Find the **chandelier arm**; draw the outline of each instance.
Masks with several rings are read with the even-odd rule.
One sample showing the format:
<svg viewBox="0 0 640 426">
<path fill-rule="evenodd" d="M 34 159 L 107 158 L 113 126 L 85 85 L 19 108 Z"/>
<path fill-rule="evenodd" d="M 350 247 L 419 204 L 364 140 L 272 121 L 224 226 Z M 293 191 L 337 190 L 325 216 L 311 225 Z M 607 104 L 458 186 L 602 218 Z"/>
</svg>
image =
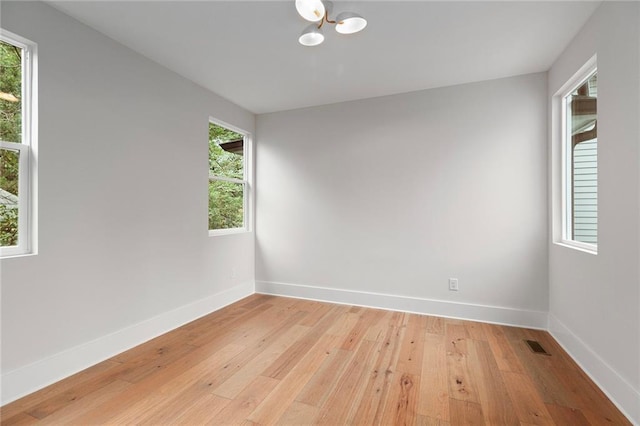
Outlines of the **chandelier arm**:
<svg viewBox="0 0 640 426">
<path fill-rule="evenodd" d="M 325 15 L 323 19 L 325 21 L 328 23 L 332 24 L 336 24 L 338 22 L 334 20 L 330 20 L 328 17 L 328 11 L 325 11 Z"/>
</svg>

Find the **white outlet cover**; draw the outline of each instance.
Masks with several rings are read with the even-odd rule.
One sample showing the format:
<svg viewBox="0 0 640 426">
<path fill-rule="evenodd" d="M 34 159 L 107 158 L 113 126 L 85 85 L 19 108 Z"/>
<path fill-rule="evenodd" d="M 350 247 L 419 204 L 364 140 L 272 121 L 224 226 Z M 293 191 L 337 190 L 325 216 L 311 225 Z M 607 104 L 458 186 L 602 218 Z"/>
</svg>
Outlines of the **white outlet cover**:
<svg viewBox="0 0 640 426">
<path fill-rule="evenodd" d="M 458 279 L 452 278 L 450 278 L 449 281 L 449 290 L 452 291 L 458 291 L 459 289 L 458 283 Z"/>
</svg>

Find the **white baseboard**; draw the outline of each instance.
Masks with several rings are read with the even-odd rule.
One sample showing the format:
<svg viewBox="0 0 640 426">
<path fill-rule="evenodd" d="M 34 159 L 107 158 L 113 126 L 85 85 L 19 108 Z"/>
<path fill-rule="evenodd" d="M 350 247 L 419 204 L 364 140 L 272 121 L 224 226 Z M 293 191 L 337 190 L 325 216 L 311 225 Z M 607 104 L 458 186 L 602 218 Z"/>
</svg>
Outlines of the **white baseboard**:
<svg viewBox="0 0 640 426">
<path fill-rule="evenodd" d="M 633 424 L 640 425 L 640 392 L 621 376 L 593 350 L 558 319 L 553 314 L 548 313 L 549 321 L 548 328 L 549 332 L 561 346 L 622 412 Z"/>
<path fill-rule="evenodd" d="M 367 292 L 272 282 L 256 281 L 256 292 L 259 293 L 322 301 L 391 310 L 492 323 L 547 330 L 547 313 L 540 311 L 523 310 L 500 307 L 436 300 Z"/>
<path fill-rule="evenodd" d="M 64 351 L 47 358 L 6 373 L 2 374 L 0 381 L 2 388 L 2 405 L 6 404 L 125 351 L 198 318 L 220 309 L 255 292 L 254 282 L 247 282 L 175 309 L 118 331 Z"/>
</svg>

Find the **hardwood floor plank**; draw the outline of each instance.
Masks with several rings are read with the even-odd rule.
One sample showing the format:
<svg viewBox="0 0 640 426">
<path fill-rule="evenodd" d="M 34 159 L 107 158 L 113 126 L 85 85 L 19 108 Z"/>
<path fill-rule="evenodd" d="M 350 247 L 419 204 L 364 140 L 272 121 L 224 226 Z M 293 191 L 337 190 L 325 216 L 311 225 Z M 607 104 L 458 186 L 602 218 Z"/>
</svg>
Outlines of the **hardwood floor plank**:
<svg viewBox="0 0 640 426">
<path fill-rule="evenodd" d="M 449 413 L 449 396 L 446 347 L 444 334 L 425 334 L 423 363 L 421 373 L 421 383 L 420 387 L 423 391 L 418 404 L 417 410 L 420 415 L 429 418 L 446 422 L 450 420 Z"/>
<path fill-rule="evenodd" d="M 555 404 L 546 404 L 546 407 L 555 423 L 558 425 L 585 426 L 590 426 L 591 424 L 585 417 L 580 410 L 572 408 L 560 406 Z"/>
<path fill-rule="evenodd" d="M 116 367 L 111 374 L 101 374 L 80 383 L 76 386 L 70 388 L 63 392 L 57 394 L 26 410 L 27 414 L 39 419 L 42 419 L 63 408 L 69 404 L 74 403 L 79 400 L 103 387 L 109 385 L 120 377 L 116 374 L 120 371 Z"/>
<path fill-rule="evenodd" d="M 571 364 L 565 364 L 561 366 L 554 366 L 551 370 L 566 393 L 572 402 L 570 407 L 575 408 L 579 408 L 586 419 L 593 424 L 606 424 L 627 425 L 631 424 L 624 416 L 597 386 L 572 362 Z"/>
<path fill-rule="evenodd" d="M 294 401 L 296 397 L 322 364 L 326 358 L 336 347 L 341 338 L 337 336 L 326 334 L 320 338 L 303 358 L 276 387 L 254 411 L 249 415 L 247 419 L 256 423 L 263 424 L 273 424 L 282 416 L 290 404 Z"/>
<path fill-rule="evenodd" d="M 320 414 L 320 408 L 302 403 L 298 401 L 293 401 L 278 421 L 277 424 L 282 425 L 293 425 L 300 426 L 313 425 L 317 424 L 317 419 Z"/>
<path fill-rule="evenodd" d="M 550 382 L 555 383 L 557 387 L 554 392 L 548 392 L 555 389 L 545 389 L 544 392 L 550 394 L 557 400 L 567 399 L 570 403 L 563 406 L 574 408 L 581 407 L 582 414 L 593 424 L 630 424 L 615 406 L 569 356 L 547 331 L 532 330 L 533 337 L 539 341 L 552 356 L 540 361 L 545 361 L 542 367 L 547 369 L 551 376 L 546 375 L 541 380 L 546 384 Z"/>
<path fill-rule="evenodd" d="M 341 315 L 338 318 L 327 332 L 327 334 L 343 337 L 347 336 L 359 320 L 360 315 L 356 313 L 349 312 L 345 308 L 345 312 Z"/>
<path fill-rule="evenodd" d="M 425 318 L 417 315 L 408 315 L 406 326 L 399 356 L 397 369 L 403 373 L 420 377 L 423 364 L 424 341 L 426 324 Z"/>
<path fill-rule="evenodd" d="M 468 321 L 464 320 L 463 323 L 469 337 L 474 340 L 487 341 L 487 336 L 483 327 L 483 324 L 478 322 Z"/>
<path fill-rule="evenodd" d="M 138 400 L 138 402 L 122 410 L 116 415 L 110 418 L 108 424 L 119 425 L 129 424 L 144 425 L 173 424 L 182 416 L 192 409 L 195 404 L 201 404 L 203 399 L 208 405 L 212 400 L 210 394 L 202 390 L 195 387 L 187 387 L 187 388 L 167 394 L 162 392 L 149 392 L 146 397 Z M 231 401 L 220 401 L 221 405 L 225 406 Z"/>
<path fill-rule="evenodd" d="M 163 424 L 190 426 L 197 425 L 219 425 L 219 413 L 231 402 L 227 399 L 208 393 L 199 395 L 191 401 L 189 405 L 183 407 L 171 418 L 171 422 Z M 163 423 L 153 423 L 156 425 Z"/>
<path fill-rule="evenodd" d="M 391 388 L 386 397 L 385 407 L 382 418 L 382 423 L 402 425 L 407 424 L 415 424 L 417 417 L 417 403 L 420 392 L 420 376 L 423 364 L 424 340 L 426 325 L 425 317 L 414 315 L 405 315 L 404 328 L 401 340 L 396 370 L 392 375 Z"/>
<path fill-rule="evenodd" d="M 389 323 L 383 336 L 376 335 L 375 342 L 379 344 L 376 350 L 375 359 L 372 365 L 372 370 L 362 385 L 365 389 L 359 406 L 353 418 L 353 424 L 366 425 L 381 424 L 388 395 L 393 385 L 395 369 L 400 352 L 404 330 L 404 314 L 395 312 L 389 317 Z"/>
<path fill-rule="evenodd" d="M 486 425 L 481 407 L 479 404 L 468 401 L 460 400 L 451 397 L 449 405 L 450 407 L 450 424 L 453 426 L 465 426 Z"/>
<path fill-rule="evenodd" d="M 144 425 L 172 425 L 233 424 L 250 426 L 267 425 L 345 424 L 362 425 L 531 425 L 536 424 L 579 425 L 631 424 L 550 335 L 544 331 L 411 314 L 266 295 L 253 295 L 121 354 L 0 409 L 0 424 L 89 425 L 139 424 Z M 523 339 L 538 340 L 551 355 L 533 354 Z"/>
<path fill-rule="evenodd" d="M 517 415 L 520 422 L 537 425 L 554 425 L 552 418 L 531 380 L 525 375 L 517 373 L 507 372 L 501 372 L 509 395 Z"/>
<path fill-rule="evenodd" d="M 555 351 L 550 352 L 551 356 L 536 354 L 531 351 L 523 340 L 511 342 L 513 348 L 519 358 L 522 365 L 527 376 L 531 378 L 534 385 L 543 401 L 548 404 L 553 404 L 570 407 L 578 407 L 585 391 L 578 386 L 576 380 L 579 377 L 572 377 L 571 381 L 563 383 L 562 378 L 565 371 L 570 371 L 572 367 L 568 365 L 561 355 Z"/>
<path fill-rule="evenodd" d="M 122 371 L 119 376 L 120 380 L 126 381 L 130 383 L 136 383 L 153 374 L 157 373 L 159 369 L 165 368 L 174 361 L 181 358 L 196 348 L 196 347 L 176 341 L 164 345 L 151 353 L 146 357 L 141 357 L 133 361 L 123 362 L 122 367 Z"/>
<path fill-rule="evenodd" d="M 509 340 L 504 334 L 503 327 L 492 324 L 485 324 L 481 324 L 483 328 L 495 360 L 500 370 L 505 371 L 509 371 L 517 373 L 523 373 L 524 370 L 516 354 L 513 349 Z"/>
<path fill-rule="evenodd" d="M 329 315 L 337 306 L 333 305 L 320 302 L 316 302 L 316 308 L 310 311 L 308 315 L 300 322 L 300 326 L 301 325 L 312 327 L 316 325 L 319 321 Z"/>
<path fill-rule="evenodd" d="M 413 340 L 410 335 L 415 335 L 414 330 L 415 322 L 412 326 L 412 314 L 405 314 L 402 318 L 402 322 L 396 337 L 399 343 L 399 348 L 394 363 L 387 371 L 387 384 L 383 398 L 380 422 L 383 425 L 396 423 L 398 421 L 407 421 L 407 418 L 413 419 L 416 414 L 414 401 L 411 397 L 417 390 L 419 383 L 415 381 L 413 377 L 400 369 L 401 365 L 400 359 L 406 359 L 409 351 L 409 345 L 415 345 L 410 343 Z"/>
<path fill-rule="evenodd" d="M 251 310 L 242 310 L 240 315 L 234 316 L 230 319 L 220 318 L 214 321 L 208 322 L 206 317 L 200 322 L 198 327 L 190 329 L 186 334 L 185 343 L 197 347 L 211 343 L 215 341 L 220 341 L 220 344 L 225 345 L 230 340 L 241 339 L 244 333 L 250 336 L 261 333 L 263 334 L 268 332 L 264 326 L 260 327 L 256 319 L 268 315 L 277 309 L 273 304 L 264 304 L 266 305 L 256 307 Z"/>
<path fill-rule="evenodd" d="M 183 341 L 187 344 L 198 347 L 211 342 L 228 334 L 243 325 L 248 328 L 252 328 L 252 325 L 256 325 L 255 320 L 276 309 L 274 305 L 278 301 L 274 299 L 273 303 L 267 303 L 255 306 L 250 309 L 235 305 L 231 305 L 232 309 L 229 315 L 224 315 L 221 311 L 217 311 L 194 321 L 174 331 L 179 335 L 185 335 Z"/>
<path fill-rule="evenodd" d="M 317 420 L 318 424 L 336 425 L 343 424 L 350 424 L 353 417 L 356 411 L 364 390 L 360 385 L 364 380 L 364 378 L 369 376 L 372 366 L 378 343 L 362 340 L 354 355 L 350 360 L 331 395 L 323 405 L 321 414 Z"/>
<path fill-rule="evenodd" d="M 257 376 L 254 380 L 247 385 L 217 416 L 220 423 L 231 424 L 241 424 L 257 407 L 280 382 L 279 380 L 268 377 L 261 376 Z"/>
<path fill-rule="evenodd" d="M 466 340 L 471 338 L 468 332 L 467 327 L 464 326 L 465 321 L 461 320 L 445 319 L 445 334 L 448 339 L 455 340 Z"/>
<path fill-rule="evenodd" d="M 269 303 L 270 300 L 278 298 L 276 296 L 256 293 L 232 304 L 247 309 L 251 309 Z"/>
<path fill-rule="evenodd" d="M 115 376 L 122 364 L 109 360 L 107 360 L 75 374 L 51 386 L 46 387 L 38 391 L 2 407 L 0 411 L 0 417 L 3 419 L 8 419 L 22 412 L 27 412 L 33 410 L 40 404 L 49 404 L 55 400 L 59 400 L 62 393 L 73 393 L 73 389 L 79 387 L 85 388 L 84 383 L 88 381 L 98 381 L 101 376 L 111 377 Z"/>
<path fill-rule="evenodd" d="M 13 426 L 22 426 L 33 425 L 39 423 L 39 419 L 36 418 L 24 412 L 20 412 L 8 418 L 2 417 L 2 425 Z"/>
<path fill-rule="evenodd" d="M 518 327 L 501 325 L 496 325 L 502 332 L 507 339 L 511 341 L 521 341 L 527 339 L 535 340 L 535 335 L 533 334 L 533 330 Z"/>
<path fill-rule="evenodd" d="M 127 382 L 116 380 L 88 395 L 71 403 L 43 419 L 39 423 L 43 425 L 62 425 L 77 424 L 77 419 L 81 416 L 110 400 L 126 390 L 131 384 Z"/>
<path fill-rule="evenodd" d="M 297 401 L 307 405 L 318 407 L 322 406 L 331 392 L 334 390 L 340 377 L 354 354 L 354 352 L 338 349 L 331 352 L 314 375 L 300 393 L 296 399 Z"/>
<path fill-rule="evenodd" d="M 418 415 L 416 423 L 416 426 L 450 426 L 449 422 L 441 419 L 429 417 L 428 416 Z"/>
<path fill-rule="evenodd" d="M 123 414 L 128 417 L 127 410 L 135 413 L 138 408 L 146 410 L 163 402 L 162 395 L 168 395 L 168 400 L 193 385 L 194 378 L 202 380 L 201 375 L 209 372 L 210 365 L 214 365 L 214 370 L 216 365 L 225 361 L 225 357 L 221 357 L 219 353 L 206 346 L 203 346 L 191 352 L 181 359 L 168 366 L 161 374 L 150 376 L 128 388 L 123 392 L 78 419 L 78 424 L 89 423 L 97 424 L 114 423 L 113 419 Z M 230 345 L 222 349 L 227 356 L 241 350 L 242 346 Z"/>
<path fill-rule="evenodd" d="M 332 324 L 334 320 L 332 317 L 332 310 L 311 328 L 302 338 L 298 339 L 294 343 L 287 351 L 283 353 L 260 374 L 277 379 L 281 379 L 286 376 L 289 372 L 306 353 L 312 346 L 327 330 Z"/>
<path fill-rule="evenodd" d="M 211 372 L 200 380 L 200 385 L 208 387 L 212 393 L 217 388 L 259 355 L 284 333 L 288 330 L 295 326 L 298 319 L 304 318 L 305 312 L 299 312 L 291 316 L 289 320 L 282 318 L 272 324 L 272 329 L 262 327 L 261 332 L 254 335 L 248 334 L 245 336 L 251 336 L 241 340 L 244 349 L 238 353 L 226 363 L 218 368 L 215 372 Z M 263 334 L 266 330 L 267 334 Z"/>
<path fill-rule="evenodd" d="M 115 425 L 126 424 L 139 424 L 144 422 L 148 418 L 153 416 L 162 411 L 162 409 L 168 406 L 174 409 L 186 401 L 191 401 L 198 396 L 193 392 L 184 391 L 176 395 L 171 395 L 169 400 L 165 396 L 153 390 L 148 390 L 135 400 L 127 404 L 118 404 L 120 408 L 116 411 L 109 412 L 103 407 L 111 407 L 114 401 L 122 401 L 121 397 L 114 397 L 108 402 L 93 410 L 86 415 L 79 418 L 78 422 L 83 425 L 89 417 L 95 419 L 97 414 L 101 415 L 99 423 L 106 423 Z M 177 398 L 178 402 L 174 403 Z M 130 392 L 123 392 L 125 394 Z"/>
<path fill-rule="evenodd" d="M 257 376 L 268 368 L 278 357 L 289 349 L 302 337 L 309 333 L 309 327 L 302 326 L 295 324 L 290 328 L 284 332 L 275 340 L 269 345 L 265 347 L 260 353 L 248 360 L 235 371 L 233 375 L 216 387 L 213 392 L 219 396 L 231 399 L 233 399 Z"/>
<path fill-rule="evenodd" d="M 477 389 L 480 404 L 486 424 L 495 425 L 518 425 L 519 421 L 508 392 L 504 383 L 497 364 L 490 349 L 489 344 L 485 341 L 472 340 L 467 342 L 469 354 L 468 359 Z"/>
<path fill-rule="evenodd" d="M 444 322 L 444 318 L 432 316 L 426 316 L 426 323 L 427 321 L 426 329 L 426 333 L 433 334 L 444 335 L 444 328 L 445 330 Z"/>
<path fill-rule="evenodd" d="M 467 345 L 467 341 L 470 340 L 464 325 L 452 324 L 447 323 L 445 332 L 447 353 L 447 364 L 449 393 L 450 397 L 479 404 L 479 400 L 476 387 L 467 361 L 468 354 Z"/>
<path fill-rule="evenodd" d="M 389 311 L 385 311 L 381 320 L 377 323 L 370 326 L 367 330 L 364 337 L 367 340 L 378 342 L 385 341 L 383 340 L 388 339 L 388 329 L 391 327 L 396 327 L 402 318 L 402 313 L 398 312 Z"/>
<path fill-rule="evenodd" d="M 352 351 L 357 347 L 358 347 L 361 341 L 364 337 L 369 327 L 378 323 L 384 315 L 385 311 L 378 310 L 366 309 L 363 313 L 358 313 L 358 319 L 353 328 L 349 331 L 341 345 L 340 348 L 345 350 Z"/>
<path fill-rule="evenodd" d="M 417 419 L 416 405 L 420 393 L 419 388 L 420 383 L 419 378 L 413 375 L 404 373 L 396 384 L 397 392 L 389 392 L 390 397 L 386 401 L 384 414 L 382 418 L 382 424 L 407 425 L 412 425 L 416 423 Z"/>
<path fill-rule="evenodd" d="M 208 357 L 201 359 L 194 359 L 195 366 L 188 365 L 182 372 L 166 379 L 160 386 L 156 387 L 157 391 L 166 395 L 175 394 L 188 388 L 192 387 L 205 390 L 211 393 L 218 383 L 232 373 L 224 374 L 231 370 L 230 366 L 239 356 L 248 357 L 247 352 L 249 352 L 245 346 L 237 345 L 232 343 L 210 353 Z M 140 383 L 143 386 L 147 383 Z"/>
</svg>

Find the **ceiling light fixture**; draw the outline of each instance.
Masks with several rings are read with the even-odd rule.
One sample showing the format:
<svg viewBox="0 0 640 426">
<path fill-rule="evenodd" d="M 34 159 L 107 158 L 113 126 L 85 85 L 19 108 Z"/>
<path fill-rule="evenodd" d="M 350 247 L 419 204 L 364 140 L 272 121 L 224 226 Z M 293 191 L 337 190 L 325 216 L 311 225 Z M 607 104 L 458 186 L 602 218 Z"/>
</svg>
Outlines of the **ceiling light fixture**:
<svg viewBox="0 0 640 426">
<path fill-rule="evenodd" d="M 298 40 L 301 45 L 308 46 L 315 46 L 321 44 L 324 40 L 324 36 L 322 32 L 322 27 L 325 23 L 334 24 L 337 32 L 341 34 L 353 34 L 363 30 L 367 24 L 367 20 L 358 14 L 351 12 L 343 12 L 338 14 L 335 20 L 329 20 L 329 11 L 332 5 L 331 2 L 319 0 L 295 0 L 295 6 L 300 16 L 306 20 L 314 23 L 305 28 Z"/>
<path fill-rule="evenodd" d="M 320 0 L 295 0 L 295 6 L 297 11 L 301 17 L 308 21 L 313 22 L 318 22 L 322 20 L 325 16 L 326 12 L 323 2 Z"/>
<path fill-rule="evenodd" d="M 308 46 L 315 46 L 321 44 L 324 40 L 324 36 L 321 29 L 315 24 L 312 24 L 305 28 L 305 29 L 300 36 L 298 40 L 301 45 Z"/>
</svg>

